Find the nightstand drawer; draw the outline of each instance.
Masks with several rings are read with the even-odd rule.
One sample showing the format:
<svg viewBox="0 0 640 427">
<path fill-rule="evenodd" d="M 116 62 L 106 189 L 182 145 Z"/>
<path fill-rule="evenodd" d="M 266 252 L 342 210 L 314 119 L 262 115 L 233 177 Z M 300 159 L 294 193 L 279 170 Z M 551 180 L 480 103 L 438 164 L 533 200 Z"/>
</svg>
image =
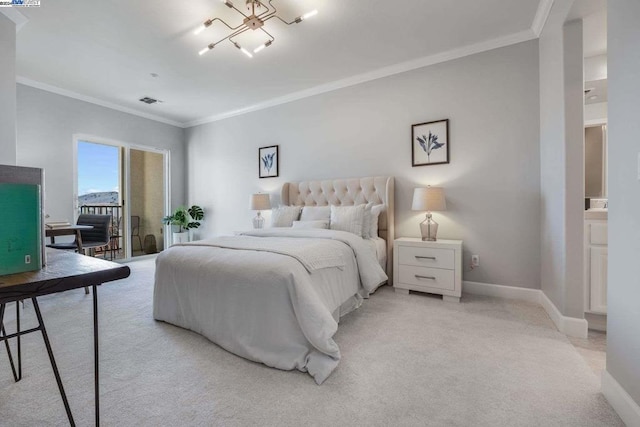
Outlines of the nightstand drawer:
<svg viewBox="0 0 640 427">
<path fill-rule="evenodd" d="M 427 248 L 423 247 L 399 246 L 399 264 L 406 265 L 428 267 L 447 269 L 454 269 L 454 263 L 455 255 L 453 249 Z"/>
<path fill-rule="evenodd" d="M 436 268 L 409 266 L 404 266 L 400 267 L 399 276 L 399 282 L 409 285 L 415 286 L 419 286 L 427 288 L 434 288 L 453 291 L 455 288 L 455 274 L 453 270 L 447 270 Z"/>
</svg>

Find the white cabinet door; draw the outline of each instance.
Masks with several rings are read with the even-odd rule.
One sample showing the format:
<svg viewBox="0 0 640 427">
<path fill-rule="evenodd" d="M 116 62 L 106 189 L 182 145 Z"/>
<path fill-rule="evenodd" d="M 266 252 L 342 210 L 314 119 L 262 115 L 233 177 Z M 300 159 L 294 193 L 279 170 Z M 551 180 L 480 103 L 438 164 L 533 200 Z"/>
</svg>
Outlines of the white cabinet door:
<svg viewBox="0 0 640 427">
<path fill-rule="evenodd" d="M 606 247 L 590 247 L 590 309 L 592 312 L 603 313 L 607 313 L 607 272 L 608 250 Z"/>
</svg>

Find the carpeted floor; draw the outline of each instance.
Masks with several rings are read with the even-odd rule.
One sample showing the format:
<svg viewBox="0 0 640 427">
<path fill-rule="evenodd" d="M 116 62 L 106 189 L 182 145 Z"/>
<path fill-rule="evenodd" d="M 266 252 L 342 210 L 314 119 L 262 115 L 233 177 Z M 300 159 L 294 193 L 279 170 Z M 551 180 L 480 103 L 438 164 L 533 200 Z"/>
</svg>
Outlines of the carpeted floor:
<svg viewBox="0 0 640 427">
<path fill-rule="evenodd" d="M 398 295 L 386 286 L 374 295 L 359 310 L 343 318 L 336 339 L 342 351 L 342 362 L 329 379 L 320 387 L 305 373 L 280 371 L 236 357 L 194 333 L 152 320 L 153 259 L 131 263 L 132 274 L 129 279 L 104 285 L 99 289 L 101 326 L 101 414 L 103 426 L 233 426 L 242 425 L 467 426 L 615 426 L 623 424 L 599 392 L 599 380 L 564 335 L 556 331 L 542 309 L 536 305 L 465 294 L 460 304 L 446 303 L 437 298 L 420 295 Z M 40 304 L 78 426 L 93 425 L 92 299 L 81 290 L 43 298 Z M 23 338 L 24 380 L 13 383 L 5 351 L 0 347 L 0 426 L 68 425 L 41 337 L 33 334 Z M 36 323 L 30 302 L 24 309 L 24 329 Z M 15 324 L 10 316 L 7 328 L 12 331 Z M 12 304 L 8 314 L 16 312 Z"/>
</svg>

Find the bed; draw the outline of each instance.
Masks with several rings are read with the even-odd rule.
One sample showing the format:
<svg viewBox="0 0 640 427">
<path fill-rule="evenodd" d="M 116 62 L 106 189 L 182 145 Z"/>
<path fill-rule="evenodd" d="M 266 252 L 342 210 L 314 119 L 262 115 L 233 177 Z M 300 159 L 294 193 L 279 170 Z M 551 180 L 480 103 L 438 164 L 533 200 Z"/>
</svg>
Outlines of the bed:
<svg viewBox="0 0 640 427">
<path fill-rule="evenodd" d="M 392 263 L 394 177 L 367 177 L 353 179 L 284 183 L 281 193 L 281 203 L 286 206 L 345 206 L 367 204 L 384 205 L 378 219 L 378 239 L 364 239 L 346 231 L 311 229 L 271 228 L 172 246 L 159 255 L 156 261 L 153 314 L 154 318 L 198 333 L 236 355 L 279 369 L 307 371 L 319 385 L 332 373 L 340 361 L 340 350 L 333 339 L 340 317 L 358 308 L 377 288 L 390 280 Z"/>
</svg>

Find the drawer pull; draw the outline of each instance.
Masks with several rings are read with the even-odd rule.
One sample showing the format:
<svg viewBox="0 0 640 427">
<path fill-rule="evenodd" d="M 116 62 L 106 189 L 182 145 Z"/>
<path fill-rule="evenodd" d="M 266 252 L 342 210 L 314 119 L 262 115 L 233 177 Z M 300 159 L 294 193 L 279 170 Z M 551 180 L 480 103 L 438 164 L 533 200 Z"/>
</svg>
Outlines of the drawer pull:
<svg viewBox="0 0 640 427">
<path fill-rule="evenodd" d="M 417 256 L 416 254 L 415 258 L 418 259 L 427 259 L 435 261 L 436 259 L 436 257 L 432 256 Z"/>
<path fill-rule="evenodd" d="M 436 278 L 432 276 L 427 276 L 415 275 L 415 278 L 420 279 L 432 280 L 436 280 Z"/>
</svg>

